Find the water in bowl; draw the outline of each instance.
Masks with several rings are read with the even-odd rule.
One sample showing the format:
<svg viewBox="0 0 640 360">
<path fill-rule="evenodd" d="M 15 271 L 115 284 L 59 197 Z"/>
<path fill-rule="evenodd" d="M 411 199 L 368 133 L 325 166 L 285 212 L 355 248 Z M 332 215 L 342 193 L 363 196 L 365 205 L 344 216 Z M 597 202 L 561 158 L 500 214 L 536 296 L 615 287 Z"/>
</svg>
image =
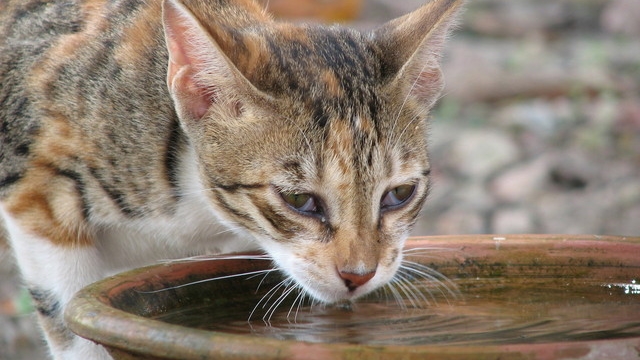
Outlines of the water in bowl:
<svg viewBox="0 0 640 360">
<path fill-rule="evenodd" d="M 156 315 L 155 319 L 189 327 L 236 334 L 250 334 L 278 339 L 328 343 L 344 343 L 378 345 L 494 345 L 596 340 L 601 339 L 620 339 L 640 336 L 640 286 L 633 280 L 611 283 L 577 277 L 518 276 L 514 277 L 463 278 L 453 280 L 458 289 L 456 297 L 450 291 L 425 283 L 414 283 L 415 287 L 420 287 L 429 303 L 421 303 L 419 307 L 406 297 L 401 300 L 389 295 L 390 291 L 382 292 L 349 306 L 310 305 L 295 301 L 297 294 L 292 293 L 274 309 L 276 295 L 264 305 L 256 306 L 267 290 L 280 280 L 276 279 L 270 284 L 262 284 L 262 290 L 240 301 L 221 304 L 213 293 L 209 300 Z M 397 294 L 402 294 L 404 289 L 397 289 Z"/>
</svg>

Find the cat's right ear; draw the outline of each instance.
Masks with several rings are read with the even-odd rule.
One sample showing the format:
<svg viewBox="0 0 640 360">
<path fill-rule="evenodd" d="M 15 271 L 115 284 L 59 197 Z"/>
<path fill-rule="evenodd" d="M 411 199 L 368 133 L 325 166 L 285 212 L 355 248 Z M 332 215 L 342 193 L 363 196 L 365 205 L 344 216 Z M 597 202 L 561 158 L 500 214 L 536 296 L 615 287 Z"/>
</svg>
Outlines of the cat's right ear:
<svg viewBox="0 0 640 360">
<path fill-rule="evenodd" d="M 226 107 L 225 111 L 232 115 L 240 110 L 242 106 L 241 101 L 238 97 L 239 89 L 253 87 L 227 57 L 215 41 L 190 10 L 177 0 L 163 0 L 163 21 L 165 37 L 169 58 L 167 73 L 167 84 L 175 105 L 178 116 L 184 121 L 197 121 L 203 118 L 214 104 Z"/>
</svg>

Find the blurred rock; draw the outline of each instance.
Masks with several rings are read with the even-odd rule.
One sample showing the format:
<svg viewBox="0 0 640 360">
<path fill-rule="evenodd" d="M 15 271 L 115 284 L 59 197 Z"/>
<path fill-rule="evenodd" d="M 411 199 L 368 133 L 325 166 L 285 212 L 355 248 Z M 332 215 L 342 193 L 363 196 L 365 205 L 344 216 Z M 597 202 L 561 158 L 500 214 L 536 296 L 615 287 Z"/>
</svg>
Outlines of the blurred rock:
<svg viewBox="0 0 640 360">
<path fill-rule="evenodd" d="M 640 36 L 640 1 L 636 0 L 611 0 L 606 6 L 601 18 L 602 27 L 611 32 L 634 36 Z"/>
<path fill-rule="evenodd" d="M 44 341 L 35 320 L 35 315 L 23 315 L 20 317 L 4 316 L 0 316 L 0 359 L 15 360 L 23 360 L 46 359 L 48 358 L 46 353 Z"/>
<path fill-rule="evenodd" d="M 637 236 L 638 234 L 637 230 L 640 217 L 640 205 L 636 205 L 632 207 L 624 209 L 615 215 L 618 216 L 610 216 L 606 218 L 602 233 L 607 234 L 625 236 Z"/>
<path fill-rule="evenodd" d="M 514 208 L 508 207 L 510 208 L 499 208 L 493 215 L 491 225 L 491 232 L 501 234 L 528 233 L 535 232 L 534 218 L 530 210 L 524 207 L 518 207 Z"/>
<path fill-rule="evenodd" d="M 455 207 L 441 214 L 436 226 L 436 233 L 443 234 L 459 234 L 482 233 L 488 232 L 484 225 L 484 220 L 481 214 L 474 210 L 466 209 L 462 207 Z"/>
<path fill-rule="evenodd" d="M 458 137 L 451 146 L 451 151 L 447 159 L 448 164 L 457 172 L 465 176 L 472 178 L 485 178 L 507 165 L 516 161 L 519 156 L 519 149 L 510 137 L 505 133 L 499 130 L 479 129 L 474 129 L 461 132 Z"/>
<path fill-rule="evenodd" d="M 490 184 L 490 191 L 497 200 L 503 203 L 512 203 L 530 201 L 537 195 L 541 193 L 549 180 L 551 165 L 548 157 L 544 156 L 529 162 L 520 164 L 506 171 L 495 178 Z"/>
<path fill-rule="evenodd" d="M 598 163 L 592 161 L 586 153 L 574 150 L 565 150 L 554 155 L 551 161 L 549 172 L 549 181 L 559 189 L 568 191 L 575 190 L 581 190 L 586 188 L 593 181 L 599 178 L 599 174 L 602 170 Z"/>
<path fill-rule="evenodd" d="M 472 31 L 491 36 L 523 36 L 542 31 L 548 28 L 558 27 L 565 22 L 567 17 L 562 2 L 558 1 L 551 2 L 543 1 L 532 1 L 512 0 L 508 1 L 492 0 L 484 0 L 466 14 L 465 19 L 464 26 Z M 530 16 L 535 13 L 539 16 Z"/>
<path fill-rule="evenodd" d="M 597 199 L 588 193 L 581 191 L 572 193 L 560 192 L 552 192 L 543 194 L 536 202 L 536 215 L 540 222 L 540 228 L 535 232 L 546 233 L 583 234 L 600 234 L 602 226 L 602 216 L 605 211 L 602 202 L 594 201 Z M 587 197 L 590 198 L 591 202 L 585 202 Z"/>
<path fill-rule="evenodd" d="M 492 121 L 497 124 L 517 131 L 526 131 L 531 132 L 537 136 L 546 139 L 553 137 L 561 127 L 569 125 L 573 121 L 574 115 L 570 102 L 561 99 L 557 99 L 553 101 L 539 98 L 535 98 L 531 100 L 514 102 L 497 109 Z"/>
<path fill-rule="evenodd" d="M 635 98 L 625 99 L 619 104 L 620 110 L 616 119 L 612 127 L 613 136 L 616 138 L 617 148 L 621 155 L 627 157 L 632 160 L 634 159 L 640 163 L 640 97 Z"/>
</svg>

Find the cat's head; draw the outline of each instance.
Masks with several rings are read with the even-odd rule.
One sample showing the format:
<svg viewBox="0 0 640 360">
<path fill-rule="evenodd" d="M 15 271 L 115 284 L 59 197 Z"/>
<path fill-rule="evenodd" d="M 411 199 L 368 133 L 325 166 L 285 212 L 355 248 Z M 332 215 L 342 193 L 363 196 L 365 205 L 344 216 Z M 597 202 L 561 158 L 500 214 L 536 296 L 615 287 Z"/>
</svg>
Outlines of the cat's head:
<svg viewBox="0 0 640 360">
<path fill-rule="evenodd" d="M 457 0 L 435 0 L 410 14 L 390 22 L 375 31 L 363 33 L 338 27 L 303 26 L 272 22 L 258 14 L 253 25 L 231 28 L 227 22 L 216 21 L 216 15 L 193 12 L 176 0 L 166 0 L 163 9 L 165 33 L 169 53 L 168 84 L 182 126 L 196 151 L 202 183 L 213 209 L 234 226 L 240 225 L 252 234 L 282 269 L 315 298 L 329 302 L 354 299 L 387 283 L 395 274 L 401 261 L 403 245 L 428 194 L 430 167 L 427 151 L 427 115 L 443 86 L 438 60 L 446 34 L 460 5 Z"/>
</svg>

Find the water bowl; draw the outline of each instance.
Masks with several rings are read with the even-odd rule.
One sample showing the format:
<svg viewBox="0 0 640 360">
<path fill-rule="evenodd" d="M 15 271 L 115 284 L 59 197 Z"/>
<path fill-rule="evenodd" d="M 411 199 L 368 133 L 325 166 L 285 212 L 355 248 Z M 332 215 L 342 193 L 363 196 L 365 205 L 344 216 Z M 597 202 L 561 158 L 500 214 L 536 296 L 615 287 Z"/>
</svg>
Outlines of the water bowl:
<svg viewBox="0 0 640 360">
<path fill-rule="evenodd" d="M 476 236 L 445 236 L 412 238 L 407 243 L 405 253 L 406 263 L 397 282 L 352 305 L 327 306 L 305 299 L 281 277 L 268 260 L 242 255 L 233 258 L 175 262 L 135 270 L 103 280 L 84 289 L 75 296 L 66 313 L 66 319 L 72 331 L 106 347 L 114 359 L 476 359 L 634 359 L 640 357 L 640 238 L 592 236 L 536 235 L 480 235 Z"/>
</svg>

